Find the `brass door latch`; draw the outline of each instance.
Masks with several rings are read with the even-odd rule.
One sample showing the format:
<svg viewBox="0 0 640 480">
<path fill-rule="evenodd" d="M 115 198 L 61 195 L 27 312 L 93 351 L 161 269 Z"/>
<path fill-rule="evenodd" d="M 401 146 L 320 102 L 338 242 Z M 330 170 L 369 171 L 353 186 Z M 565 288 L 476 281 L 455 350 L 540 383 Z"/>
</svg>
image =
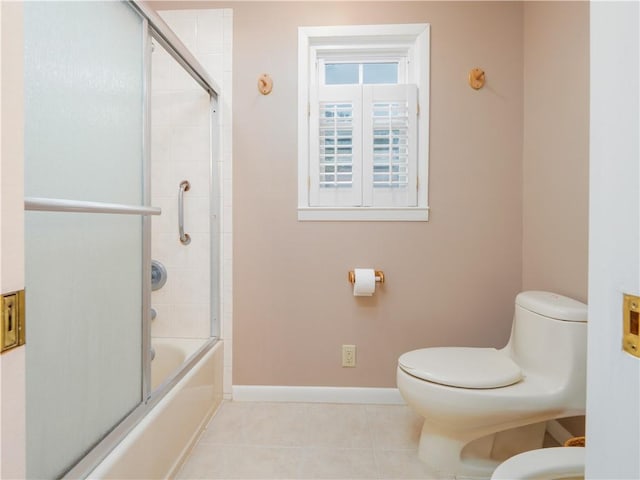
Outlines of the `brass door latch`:
<svg viewBox="0 0 640 480">
<path fill-rule="evenodd" d="M 625 293 L 623 301 L 623 350 L 630 354 L 640 358 L 640 297 L 626 294 Z"/>
<path fill-rule="evenodd" d="M 1 326 L 0 331 L 0 352 L 4 352 L 11 349 L 25 344 L 25 299 L 24 290 L 3 294 L 0 300 L 0 322 Z"/>
</svg>

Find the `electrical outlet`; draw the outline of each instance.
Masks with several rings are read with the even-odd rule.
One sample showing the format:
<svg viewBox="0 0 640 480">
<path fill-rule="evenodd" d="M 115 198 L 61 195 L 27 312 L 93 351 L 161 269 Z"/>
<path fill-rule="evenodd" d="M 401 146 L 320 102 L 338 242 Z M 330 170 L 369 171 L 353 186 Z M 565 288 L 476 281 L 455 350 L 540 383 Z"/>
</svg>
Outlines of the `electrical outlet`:
<svg viewBox="0 0 640 480">
<path fill-rule="evenodd" d="M 356 345 L 342 345 L 342 367 L 356 367 Z"/>
</svg>

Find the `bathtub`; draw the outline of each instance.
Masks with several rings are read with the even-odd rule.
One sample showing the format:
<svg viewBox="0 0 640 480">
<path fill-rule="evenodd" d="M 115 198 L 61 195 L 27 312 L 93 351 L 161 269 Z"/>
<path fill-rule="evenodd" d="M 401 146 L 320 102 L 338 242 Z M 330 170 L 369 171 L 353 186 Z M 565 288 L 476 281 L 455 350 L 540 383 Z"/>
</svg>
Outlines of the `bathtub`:
<svg viewBox="0 0 640 480">
<path fill-rule="evenodd" d="M 90 474 L 87 478 L 96 479 L 166 479 L 175 475 L 210 418 L 222 401 L 223 341 L 217 341 L 189 370 Z M 152 343 L 157 355 L 152 362 L 152 390 L 163 384 L 166 378 L 202 345 L 202 340 L 176 339 L 154 339 Z"/>
<path fill-rule="evenodd" d="M 175 338 L 152 338 L 152 346 L 155 352 L 155 357 L 151 363 L 151 392 L 155 391 L 162 383 L 175 373 L 184 362 L 203 345 L 203 339 Z"/>
</svg>

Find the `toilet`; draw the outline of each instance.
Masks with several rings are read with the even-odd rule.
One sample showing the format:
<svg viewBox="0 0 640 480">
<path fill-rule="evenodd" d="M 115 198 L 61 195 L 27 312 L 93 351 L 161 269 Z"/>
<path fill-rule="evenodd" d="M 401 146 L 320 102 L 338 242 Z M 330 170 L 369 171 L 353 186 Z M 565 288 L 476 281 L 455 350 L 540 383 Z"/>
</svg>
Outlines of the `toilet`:
<svg viewBox="0 0 640 480">
<path fill-rule="evenodd" d="M 504 348 L 435 347 L 411 351 L 399 356 L 397 372 L 397 387 L 408 405 L 424 418 L 418 452 L 420 458 L 437 478 L 489 479 L 499 463 L 516 454 L 542 447 L 546 420 L 584 414 L 586 393 L 586 364 L 587 306 L 573 299 L 549 292 L 527 291 L 517 295 L 510 339 Z"/>
<path fill-rule="evenodd" d="M 553 447 L 522 453 L 500 464 L 493 473 L 490 480 L 584 480 L 584 457 L 585 451 L 584 447 Z"/>
<path fill-rule="evenodd" d="M 498 465 L 490 480 L 584 480 L 585 468 L 585 447 L 555 447 L 529 451 L 515 456 Z"/>
</svg>

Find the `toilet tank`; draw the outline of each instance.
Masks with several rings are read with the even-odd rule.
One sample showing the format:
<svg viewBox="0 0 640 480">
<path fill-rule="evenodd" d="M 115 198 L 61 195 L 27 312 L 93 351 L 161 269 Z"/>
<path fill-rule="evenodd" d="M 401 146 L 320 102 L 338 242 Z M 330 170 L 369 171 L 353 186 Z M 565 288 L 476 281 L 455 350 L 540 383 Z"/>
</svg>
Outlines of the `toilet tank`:
<svg viewBox="0 0 640 480">
<path fill-rule="evenodd" d="M 538 374 L 543 375 L 560 388 L 568 388 L 572 386 L 579 391 L 584 390 L 586 375 L 587 319 L 587 305 L 573 299 L 549 292 L 528 291 L 520 293 L 516 298 L 514 318 L 510 340 L 506 348 L 510 355 L 526 374 Z"/>
</svg>

